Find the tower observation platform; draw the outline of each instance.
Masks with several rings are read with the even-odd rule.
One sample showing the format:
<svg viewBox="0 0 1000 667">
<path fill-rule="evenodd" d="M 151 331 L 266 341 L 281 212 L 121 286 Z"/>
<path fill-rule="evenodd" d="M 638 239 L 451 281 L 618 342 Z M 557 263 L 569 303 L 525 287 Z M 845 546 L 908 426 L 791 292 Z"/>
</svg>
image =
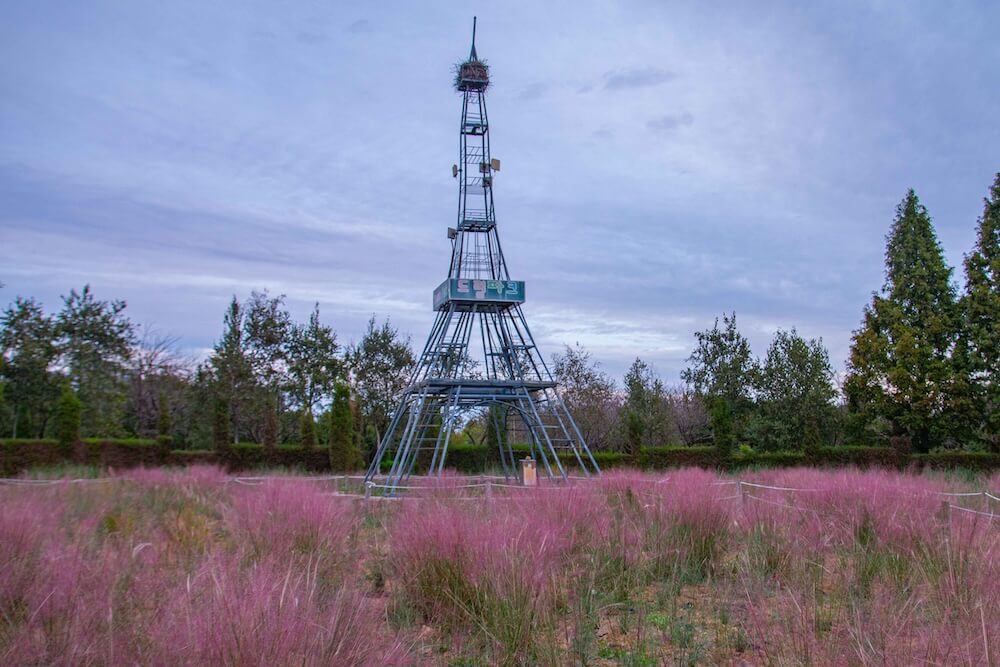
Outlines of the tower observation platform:
<svg viewBox="0 0 1000 667">
<path fill-rule="evenodd" d="M 446 279 L 433 291 L 434 324 L 411 377 L 365 476 L 370 481 L 386 471 L 386 493 L 392 493 L 403 480 L 416 471 L 441 474 L 452 438 L 470 419 L 483 419 L 495 445 L 494 464 L 508 476 L 517 475 L 512 440 L 527 444 L 541 471 L 550 477 L 566 479 L 566 465 L 574 465 L 586 476 L 600 471 L 576 424 L 561 399 L 558 388 L 530 332 L 521 306 L 525 301 L 525 282 L 511 279 L 499 239 L 494 204 L 494 181 L 501 165 L 491 154 L 485 91 L 490 87 L 489 66 L 476 55 L 474 22 L 472 47 L 468 58 L 456 66 L 454 84 L 462 99 L 459 163 L 452 166 L 452 175 L 458 180 L 458 213 L 455 227 L 447 229 L 452 251 Z"/>
</svg>

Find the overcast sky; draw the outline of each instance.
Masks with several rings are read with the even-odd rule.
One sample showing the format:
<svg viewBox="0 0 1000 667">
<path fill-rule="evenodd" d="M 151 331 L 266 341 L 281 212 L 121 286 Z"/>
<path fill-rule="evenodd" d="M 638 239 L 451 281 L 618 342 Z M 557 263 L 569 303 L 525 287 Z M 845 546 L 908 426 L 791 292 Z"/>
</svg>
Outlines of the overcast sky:
<svg viewBox="0 0 1000 667">
<path fill-rule="evenodd" d="M 457 160 L 460 99 L 451 88 L 453 64 L 468 53 L 472 14 L 479 14 L 478 53 L 490 63 L 494 83 L 488 96 L 493 154 L 503 161 L 495 185 L 498 224 L 512 277 L 527 281 L 526 315 L 546 356 L 578 341 L 618 377 L 636 355 L 650 362 L 669 383 L 677 380 L 697 331 L 732 309 L 759 356 L 777 327 L 824 339 L 840 371 L 869 294 L 882 284 L 884 239 L 898 202 L 912 186 L 927 206 L 952 266 L 971 248 L 983 197 L 1000 165 L 1000 3 L 777 3 L 625 2 L 588 3 L 322 2 L 51 2 L 17 0 L 0 4 L 0 267 L 0 302 L 31 295 L 55 311 L 62 295 L 89 282 L 101 298 L 124 298 L 132 318 L 180 337 L 182 346 L 198 355 L 219 337 L 225 302 L 259 288 L 286 294 L 294 315 L 304 319 L 315 301 L 343 343 L 357 339 L 371 313 L 388 318 L 421 345 L 432 323 L 431 291 L 446 275 L 458 191 L 449 169 Z"/>
</svg>

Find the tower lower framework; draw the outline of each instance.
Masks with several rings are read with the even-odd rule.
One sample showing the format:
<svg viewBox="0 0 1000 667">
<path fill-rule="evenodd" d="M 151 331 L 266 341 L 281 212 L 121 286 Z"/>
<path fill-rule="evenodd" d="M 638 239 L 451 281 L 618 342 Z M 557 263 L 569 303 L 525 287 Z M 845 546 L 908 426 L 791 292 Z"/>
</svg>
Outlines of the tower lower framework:
<svg viewBox="0 0 1000 667">
<path fill-rule="evenodd" d="M 472 418 L 485 416 L 485 428 L 492 430 L 494 464 L 509 478 L 516 477 L 518 467 L 512 440 L 527 445 L 540 470 L 550 478 L 567 479 L 566 460 L 587 476 L 599 472 L 597 464 L 556 389 L 556 384 L 535 346 L 519 304 L 451 301 L 440 310 L 413 376 L 400 401 L 365 477 L 368 482 L 385 473 L 385 492 L 391 494 L 411 473 L 441 475 L 455 433 Z M 473 335 L 482 344 L 483 365 L 471 358 L 469 351 Z"/>
</svg>

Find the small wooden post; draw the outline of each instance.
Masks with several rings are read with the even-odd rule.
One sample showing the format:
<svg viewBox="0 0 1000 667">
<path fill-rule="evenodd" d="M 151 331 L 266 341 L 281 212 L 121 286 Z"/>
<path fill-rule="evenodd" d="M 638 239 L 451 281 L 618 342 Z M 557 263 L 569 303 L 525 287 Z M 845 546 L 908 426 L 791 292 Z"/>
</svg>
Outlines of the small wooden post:
<svg viewBox="0 0 1000 667">
<path fill-rule="evenodd" d="M 492 481 L 488 479 L 485 482 L 485 489 L 484 493 L 487 503 L 490 503 L 492 500 Z"/>
<path fill-rule="evenodd" d="M 536 465 L 535 460 L 529 457 L 521 460 L 521 480 L 523 486 L 537 486 L 537 478 Z"/>
<path fill-rule="evenodd" d="M 743 488 L 743 484 L 741 480 L 737 480 L 737 494 L 740 505 L 744 507 L 746 500 Z"/>
<path fill-rule="evenodd" d="M 946 545 L 950 542 L 951 514 L 950 501 L 944 499 L 941 503 L 941 508 L 939 513 L 941 522 L 942 537 Z"/>
<path fill-rule="evenodd" d="M 365 483 L 364 488 L 364 501 L 363 501 L 366 513 L 367 513 L 369 505 L 371 494 L 371 490 L 373 486 L 373 482 L 370 481 Z"/>
</svg>

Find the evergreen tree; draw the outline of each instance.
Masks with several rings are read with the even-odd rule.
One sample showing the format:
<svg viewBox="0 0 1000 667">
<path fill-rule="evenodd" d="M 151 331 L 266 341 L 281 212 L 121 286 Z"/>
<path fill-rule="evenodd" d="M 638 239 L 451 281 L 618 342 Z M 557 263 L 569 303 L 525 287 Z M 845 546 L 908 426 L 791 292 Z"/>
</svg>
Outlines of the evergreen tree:
<svg viewBox="0 0 1000 667">
<path fill-rule="evenodd" d="M 55 434 L 58 441 L 63 444 L 71 445 L 77 443 L 80 439 L 82 404 L 69 382 L 64 382 L 54 410 L 55 426 Z"/>
<path fill-rule="evenodd" d="M 314 417 L 311 410 L 303 410 L 300 417 L 300 444 L 304 447 L 311 448 L 316 446 L 316 429 Z"/>
<path fill-rule="evenodd" d="M 229 406 L 229 403 L 223 396 L 219 395 L 215 399 L 213 419 L 213 443 L 215 448 L 220 451 L 224 451 L 230 446 L 231 442 L 230 426 L 231 422 Z"/>
<path fill-rule="evenodd" d="M 626 448 L 631 455 L 637 456 L 642 446 L 662 444 L 670 431 L 669 412 L 662 383 L 655 375 L 652 369 L 642 359 L 636 358 L 624 377 L 626 396 L 621 414 L 621 426 L 624 431 Z"/>
<path fill-rule="evenodd" d="M 329 443 L 331 468 L 335 471 L 349 471 L 354 470 L 362 464 L 361 456 L 356 447 L 353 430 L 354 424 L 350 403 L 350 390 L 346 384 L 338 384 L 335 389 L 334 396 L 330 411 Z"/>
<path fill-rule="evenodd" d="M 209 362 L 211 366 L 214 381 L 212 385 L 216 391 L 216 403 L 224 403 L 224 409 L 217 404 L 214 411 L 213 439 L 217 447 L 224 446 L 219 439 L 223 433 L 228 437 L 239 438 L 239 425 L 243 407 L 246 403 L 245 398 L 253 390 L 253 377 L 244 334 L 244 311 L 234 295 L 224 316 L 224 327 L 223 336 L 216 344 Z M 235 431 L 231 430 L 234 423 L 238 426 Z M 227 421 L 223 429 L 222 420 Z"/>
<path fill-rule="evenodd" d="M 159 445 L 166 453 L 172 448 L 172 423 L 169 402 L 165 391 L 161 390 L 158 395 L 157 406 L 157 441 Z"/>
<path fill-rule="evenodd" d="M 172 423 L 169 402 L 167 398 L 166 392 L 161 390 L 158 397 L 157 435 L 162 437 L 171 435 Z"/>
<path fill-rule="evenodd" d="M 0 318 L 0 379 L 5 387 L 5 401 L 8 406 L 7 432 L 12 437 L 42 437 L 46 429 L 50 410 L 60 393 L 60 376 L 51 370 L 58 357 L 55 323 L 51 317 L 45 315 L 40 304 L 33 299 L 23 299 L 18 297 L 12 305 L 7 307 Z"/>
<path fill-rule="evenodd" d="M 886 241 L 886 280 L 880 293 L 873 294 L 872 303 L 865 308 L 863 326 L 854 333 L 845 388 L 850 410 L 863 413 L 868 424 L 884 419 L 892 436 L 910 438 L 916 451 L 925 452 L 954 434 L 957 426 L 953 408 L 955 373 L 950 355 L 957 337 L 956 304 L 954 289 L 950 282 L 951 270 L 946 264 L 929 216 L 911 189 L 896 210 L 896 217 Z"/>
<path fill-rule="evenodd" d="M 978 426 L 975 435 L 987 443 L 993 451 L 1000 451 L 1000 172 L 992 185 L 989 198 L 985 199 L 983 215 L 978 221 L 977 238 L 974 249 L 965 259 L 966 288 L 962 301 L 963 328 L 961 342 L 962 358 L 970 376 L 974 419 Z"/>
<path fill-rule="evenodd" d="M 369 423 L 365 425 L 363 432 L 363 440 L 362 445 L 364 454 L 361 463 L 363 465 L 367 464 L 373 459 L 378 447 L 379 443 L 377 431 L 374 425 Z"/>
</svg>

